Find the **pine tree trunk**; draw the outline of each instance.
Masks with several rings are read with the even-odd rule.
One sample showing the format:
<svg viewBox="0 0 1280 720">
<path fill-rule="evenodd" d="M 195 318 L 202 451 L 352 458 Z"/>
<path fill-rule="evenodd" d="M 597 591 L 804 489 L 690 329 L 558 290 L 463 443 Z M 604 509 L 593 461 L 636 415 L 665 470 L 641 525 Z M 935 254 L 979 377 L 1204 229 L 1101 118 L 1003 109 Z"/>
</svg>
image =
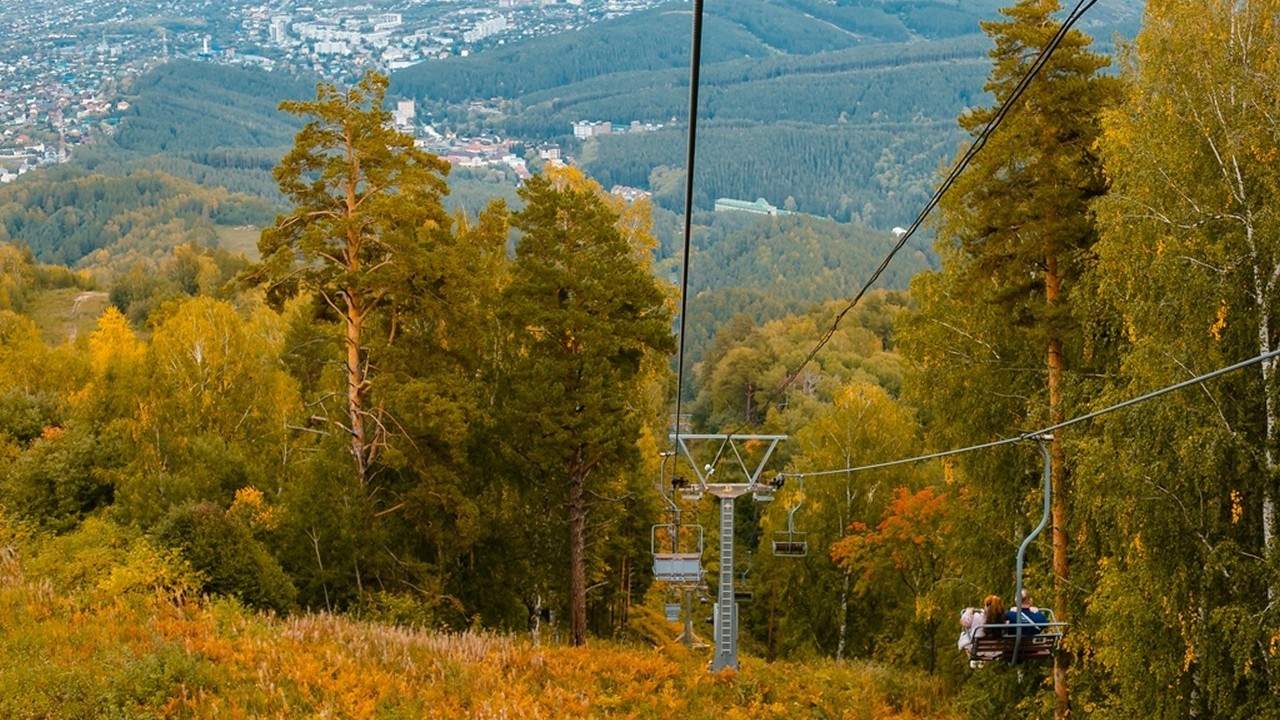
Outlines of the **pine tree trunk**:
<svg viewBox="0 0 1280 720">
<path fill-rule="evenodd" d="M 1055 612 L 1060 620 L 1066 621 L 1068 616 L 1067 585 L 1069 576 L 1067 518 L 1066 500 L 1068 496 L 1065 468 L 1065 456 L 1060 433 L 1054 433 L 1050 448 L 1051 508 Z M 1052 328 L 1047 346 L 1049 417 L 1050 425 L 1057 425 L 1065 419 L 1062 401 L 1063 350 L 1061 339 Z M 1060 651 L 1054 658 L 1055 719 L 1060 720 L 1067 717 L 1070 711 L 1070 692 L 1066 680 L 1065 654 Z M 1057 257 L 1051 254 L 1046 259 L 1045 290 L 1046 303 L 1051 313 L 1060 300 L 1061 278 L 1057 271 Z"/>
<path fill-rule="evenodd" d="M 369 444 L 365 424 L 364 394 L 366 382 L 360 356 L 363 327 L 366 311 L 361 293 L 349 285 L 342 290 L 345 303 L 347 400 L 353 457 L 356 464 L 357 478 L 362 488 L 367 484 L 369 477 Z M 345 199 L 345 213 L 348 220 L 358 217 L 360 213 L 357 191 L 360 174 L 360 158 L 355 149 L 355 140 L 349 128 L 344 131 L 346 157 L 351 166 L 346 178 Z M 356 276 L 361 270 L 361 236 L 353 224 L 346 231 L 346 245 L 343 258 L 344 271 Z"/>
<path fill-rule="evenodd" d="M 586 519 L 585 484 L 586 476 L 579 449 L 579 455 L 570 468 L 568 509 L 569 517 L 570 595 L 570 642 L 574 647 L 586 644 L 586 581 L 585 564 L 586 560 L 585 543 Z"/>
<path fill-rule="evenodd" d="M 352 455 L 356 465 L 357 478 L 362 487 L 367 483 L 369 476 L 369 445 L 365 423 L 364 396 L 365 379 L 361 365 L 360 350 L 362 340 L 363 318 L 353 293 L 349 291 L 346 306 L 347 310 L 345 339 L 346 351 L 345 368 L 347 380 L 347 404 Z"/>
</svg>

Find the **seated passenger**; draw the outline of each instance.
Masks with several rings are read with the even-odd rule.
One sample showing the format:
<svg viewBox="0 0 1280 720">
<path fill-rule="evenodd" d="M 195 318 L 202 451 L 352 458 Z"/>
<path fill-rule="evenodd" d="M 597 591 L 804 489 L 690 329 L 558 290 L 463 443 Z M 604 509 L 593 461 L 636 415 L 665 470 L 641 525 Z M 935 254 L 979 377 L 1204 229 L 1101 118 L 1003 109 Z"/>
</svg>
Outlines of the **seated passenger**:
<svg viewBox="0 0 1280 720">
<path fill-rule="evenodd" d="M 1002 635 L 1002 627 L 988 627 L 988 618 L 996 619 L 994 624 L 1001 624 L 1006 616 L 1001 599 L 995 595 L 989 595 L 984 599 L 983 608 L 966 608 L 961 615 L 960 622 L 962 630 L 958 643 L 958 648 L 973 656 L 970 666 L 979 667 L 982 660 L 998 658 L 999 653 L 979 653 L 975 655 L 972 649 L 975 639 L 981 637 L 994 637 Z"/>
<path fill-rule="evenodd" d="M 1011 632 L 1024 637 L 1033 636 L 1039 633 L 1048 620 L 1044 613 L 1034 606 L 1028 589 L 1023 589 L 1018 607 L 1009 611 L 1006 616 L 1008 623 L 1020 626 Z"/>
</svg>

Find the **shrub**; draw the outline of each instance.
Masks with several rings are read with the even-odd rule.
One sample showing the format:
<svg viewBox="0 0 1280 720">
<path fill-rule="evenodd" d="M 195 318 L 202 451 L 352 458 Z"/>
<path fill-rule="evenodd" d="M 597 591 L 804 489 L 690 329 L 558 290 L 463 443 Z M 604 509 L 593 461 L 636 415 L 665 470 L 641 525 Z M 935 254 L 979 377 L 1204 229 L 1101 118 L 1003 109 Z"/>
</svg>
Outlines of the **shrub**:
<svg viewBox="0 0 1280 720">
<path fill-rule="evenodd" d="M 133 597 L 180 604 L 200 588 L 200 578 L 183 559 L 171 551 L 156 547 L 137 531 L 99 518 L 90 518 L 74 531 L 63 535 L 37 539 L 32 542 L 32 554 L 25 564 L 30 575 L 46 580 L 61 592 L 81 594 L 97 604 Z"/>
<path fill-rule="evenodd" d="M 202 590 L 210 593 L 231 596 L 251 607 L 282 612 L 293 609 L 296 590 L 277 561 L 253 535 L 249 527 L 236 516 L 230 515 L 211 502 L 185 505 L 173 508 L 156 530 L 156 539 L 164 546 L 176 549 L 204 579 Z"/>
</svg>

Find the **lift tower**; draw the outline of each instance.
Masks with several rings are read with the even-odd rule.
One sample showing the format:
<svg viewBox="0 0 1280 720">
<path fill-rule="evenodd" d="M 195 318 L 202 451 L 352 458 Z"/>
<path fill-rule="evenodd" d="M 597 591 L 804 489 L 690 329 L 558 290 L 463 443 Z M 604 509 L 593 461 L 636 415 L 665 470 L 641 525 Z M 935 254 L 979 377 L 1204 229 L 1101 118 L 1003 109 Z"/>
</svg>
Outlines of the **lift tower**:
<svg viewBox="0 0 1280 720">
<path fill-rule="evenodd" d="M 779 442 L 786 439 L 786 435 L 722 434 L 671 434 L 671 438 L 693 468 L 698 480 L 700 490 L 718 498 L 720 505 L 720 561 L 718 590 L 714 618 L 714 653 L 711 666 L 712 671 L 738 667 L 737 648 L 738 613 L 734 590 L 734 508 L 736 499 L 749 493 L 757 500 L 766 501 L 771 500 L 780 483 L 761 483 L 760 477 Z M 699 465 L 688 445 L 689 441 L 719 441 L 722 446 L 716 457 L 724 457 L 726 448 L 730 450 L 744 476 L 743 480 L 731 482 L 714 481 L 715 465 Z M 762 456 L 752 469 L 739 449 L 738 443 L 767 443 Z"/>
</svg>

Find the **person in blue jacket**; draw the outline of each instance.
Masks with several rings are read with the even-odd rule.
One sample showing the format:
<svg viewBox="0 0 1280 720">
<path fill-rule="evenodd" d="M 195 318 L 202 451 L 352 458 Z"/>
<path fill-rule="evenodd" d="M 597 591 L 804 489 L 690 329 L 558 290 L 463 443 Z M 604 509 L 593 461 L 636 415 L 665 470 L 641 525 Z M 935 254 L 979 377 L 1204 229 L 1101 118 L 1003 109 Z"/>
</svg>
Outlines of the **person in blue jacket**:
<svg viewBox="0 0 1280 720">
<path fill-rule="evenodd" d="M 1038 634 L 1048 621 L 1046 615 L 1035 606 L 1028 590 L 1024 588 L 1021 593 L 1021 597 L 1015 607 L 1006 613 L 1006 622 L 1020 626 L 1012 630 L 1009 634 L 1026 637 Z"/>
</svg>

